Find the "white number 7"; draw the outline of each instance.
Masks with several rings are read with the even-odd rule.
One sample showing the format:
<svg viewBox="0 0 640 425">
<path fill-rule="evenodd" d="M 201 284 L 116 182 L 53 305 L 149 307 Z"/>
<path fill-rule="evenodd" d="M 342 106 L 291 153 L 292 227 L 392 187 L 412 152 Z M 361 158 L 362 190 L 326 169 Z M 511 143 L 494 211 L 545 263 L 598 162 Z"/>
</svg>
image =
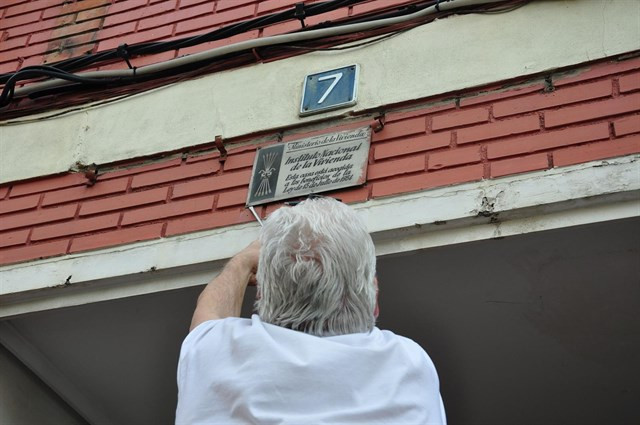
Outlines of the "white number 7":
<svg viewBox="0 0 640 425">
<path fill-rule="evenodd" d="M 335 79 L 334 80 L 330 85 L 326 91 L 318 101 L 317 104 L 322 104 L 327 97 L 335 87 L 340 80 L 342 78 L 343 74 L 341 71 L 340 73 L 332 74 L 328 75 L 318 78 L 318 81 L 323 81 L 331 79 Z"/>
</svg>

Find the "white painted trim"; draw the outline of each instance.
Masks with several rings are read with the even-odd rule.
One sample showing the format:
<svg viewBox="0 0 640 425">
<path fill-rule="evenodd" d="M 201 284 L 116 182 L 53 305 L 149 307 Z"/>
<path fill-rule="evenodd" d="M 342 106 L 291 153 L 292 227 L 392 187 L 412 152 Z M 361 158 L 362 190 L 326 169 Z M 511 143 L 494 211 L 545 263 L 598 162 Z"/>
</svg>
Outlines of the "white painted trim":
<svg viewBox="0 0 640 425">
<path fill-rule="evenodd" d="M 18 358 L 73 409 L 89 423 L 93 425 L 108 425 L 113 424 L 96 404 L 87 399 L 79 389 L 61 373 L 59 369 L 36 347 L 27 339 L 8 321 L 0 321 L 0 344 L 4 346 Z"/>
<path fill-rule="evenodd" d="M 375 241 L 378 255 L 386 255 L 431 247 L 640 216 L 640 174 L 638 166 L 639 154 L 615 159 L 442 188 L 370 201 L 353 206 L 365 221 Z M 205 283 L 218 272 L 223 262 L 258 236 L 259 226 L 255 222 L 241 225 L 31 262 L 0 267 L 0 318 L 29 312 L 188 287 Z M 70 275 L 70 285 L 63 285 Z"/>
<path fill-rule="evenodd" d="M 496 15 L 456 15 L 424 25 L 377 43 L 345 51 L 319 51 L 285 59 L 216 73 L 88 107 L 76 107 L 74 111 L 54 118 L 48 113 L 30 116 L 14 124 L 0 123 L 0 183 L 63 172 L 76 166 L 76 162 L 102 164 L 177 150 L 211 142 L 217 134 L 227 139 L 258 133 L 274 132 L 319 122 L 373 110 L 385 106 L 462 90 L 623 54 L 640 49 L 640 1 L 571 0 L 567 1 L 534 1 L 515 11 Z M 338 68 L 353 63 L 359 63 L 358 102 L 356 106 L 300 118 L 298 114 L 304 78 L 308 73 Z M 29 157 L 28 165 L 15 159 Z"/>
</svg>

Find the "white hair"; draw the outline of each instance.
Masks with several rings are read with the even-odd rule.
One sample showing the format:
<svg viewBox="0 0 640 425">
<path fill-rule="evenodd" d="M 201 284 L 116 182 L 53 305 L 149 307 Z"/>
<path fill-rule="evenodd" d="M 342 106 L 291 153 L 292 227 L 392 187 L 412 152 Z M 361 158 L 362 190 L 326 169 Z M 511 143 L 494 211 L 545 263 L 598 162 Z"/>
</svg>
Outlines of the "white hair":
<svg viewBox="0 0 640 425">
<path fill-rule="evenodd" d="M 261 249 L 257 275 L 259 297 L 256 302 L 256 309 L 262 320 L 268 323 L 319 336 L 336 335 L 371 331 L 375 323 L 376 288 L 374 283 L 376 260 L 373 242 L 363 223 L 351 208 L 331 198 L 310 198 L 293 207 L 284 207 L 277 210 L 265 221 L 260 237 Z"/>
</svg>

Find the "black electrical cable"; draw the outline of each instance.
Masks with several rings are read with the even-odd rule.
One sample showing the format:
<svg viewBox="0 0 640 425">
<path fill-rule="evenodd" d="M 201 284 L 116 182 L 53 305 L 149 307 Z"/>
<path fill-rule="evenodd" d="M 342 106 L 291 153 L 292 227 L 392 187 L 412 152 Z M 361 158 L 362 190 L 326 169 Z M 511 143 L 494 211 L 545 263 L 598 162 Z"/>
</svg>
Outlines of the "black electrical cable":
<svg viewBox="0 0 640 425">
<path fill-rule="evenodd" d="M 256 18 L 228 26 L 200 35 L 164 42 L 145 42 L 127 46 L 128 53 L 132 56 L 161 53 L 166 51 L 189 47 L 199 44 L 226 38 L 254 29 L 263 27 L 295 18 L 296 8 Z M 110 50 L 57 62 L 50 65 L 61 70 L 70 71 L 82 68 L 97 62 L 121 58 L 117 48 Z M 366 0 L 333 0 L 304 6 L 305 17 L 313 16 L 358 3 Z M 0 84 L 5 84 L 14 73 L 0 74 Z"/>
<path fill-rule="evenodd" d="M 60 78 L 75 84 L 44 90 L 28 95 L 32 98 L 44 95 L 78 89 L 83 86 L 96 86 L 123 85 L 175 75 L 200 68 L 212 62 L 221 61 L 243 54 L 243 52 L 238 52 L 213 59 L 208 59 L 142 76 L 135 75 L 135 68 L 132 76 L 91 78 L 81 77 L 69 72 L 66 68 L 75 69 L 93 63 L 120 57 L 124 59 L 123 52 L 128 56 L 133 55 L 158 53 L 162 51 L 185 47 L 233 35 L 239 30 L 245 31 L 255 25 L 260 27 L 270 20 L 288 20 L 295 10 L 288 10 L 231 26 L 198 36 L 167 42 L 155 42 L 138 44 L 79 58 L 70 59 L 48 66 L 30 66 L 13 73 L 0 76 L 0 83 L 5 83 L 0 99 L 0 109 L 11 102 L 18 81 L 43 77 Z M 510 2 L 499 2 L 503 7 L 472 6 L 449 10 L 440 14 L 434 15 L 433 19 L 456 13 L 485 13 L 490 12 L 499 13 L 509 11 L 521 6 L 530 0 L 515 0 Z M 410 28 L 403 28 L 377 38 L 349 46 L 317 48 L 300 44 L 295 45 L 286 43 L 272 47 L 312 50 L 344 50 L 370 44 L 395 35 Z M 335 0 L 306 6 L 304 16 L 311 16 L 363 0 Z M 409 14 L 433 5 L 437 1 L 430 1 L 420 4 L 414 4 L 402 7 L 395 11 L 376 15 L 373 19 L 370 15 L 366 20 L 370 21 Z M 351 24 L 365 20 L 359 18 L 355 20 L 344 21 L 332 26 Z"/>
</svg>

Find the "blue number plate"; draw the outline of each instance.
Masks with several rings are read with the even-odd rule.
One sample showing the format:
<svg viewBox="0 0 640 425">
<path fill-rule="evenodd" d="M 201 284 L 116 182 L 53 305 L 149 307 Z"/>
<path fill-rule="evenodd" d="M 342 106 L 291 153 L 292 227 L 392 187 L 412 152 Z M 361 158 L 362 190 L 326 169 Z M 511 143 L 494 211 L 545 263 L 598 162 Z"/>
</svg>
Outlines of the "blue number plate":
<svg viewBox="0 0 640 425">
<path fill-rule="evenodd" d="M 356 104 L 358 65 L 352 65 L 306 76 L 303 91 L 300 112 L 301 116 L 309 115 Z"/>
</svg>

